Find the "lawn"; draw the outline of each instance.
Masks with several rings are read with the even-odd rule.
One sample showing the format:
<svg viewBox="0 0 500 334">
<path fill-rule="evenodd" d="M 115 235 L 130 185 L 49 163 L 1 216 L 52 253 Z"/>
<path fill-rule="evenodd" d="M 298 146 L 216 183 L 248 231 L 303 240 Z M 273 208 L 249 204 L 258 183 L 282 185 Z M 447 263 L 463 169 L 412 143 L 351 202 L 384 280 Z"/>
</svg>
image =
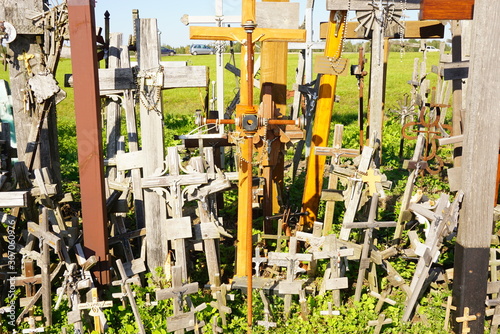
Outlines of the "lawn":
<svg viewBox="0 0 500 334">
<path fill-rule="evenodd" d="M 283 299 L 274 295 L 270 297 L 278 328 L 269 332 L 278 333 L 359 333 L 372 332 L 373 328 L 368 326 L 368 321 L 378 319 L 374 310 L 378 301 L 367 293 L 363 294 L 361 301 L 355 302 L 352 298 L 352 283 L 350 289 L 343 296 L 343 304 L 339 309 L 341 316 L 321 316 L 320 311 L 326 310 L 331 299 L 330 292 L 322 296 L 308 295 L 305 300 L 310 313 L 306 322 L 300 316 L 299 298 L 294 297 L 291 318 L 283 318 Z M 386 327 L 384 333 L 443 333 L 444 310 L 440 305 L 451 292 L 447 287 L 439 286 L 427 291 L 417 310 L 420 318 L 427 320 L 412 324 L 401 323 L 405 294 L 399 289 L 390 296 L 398 302 L 395 306 L 385 306 L 384 311 L 386 318 L 393 318 L 393 324 Z M 205 95 L 210 93 L 203 89 L 172 89 L 163 92 L 163 99 L 166 145 L 175 145 L 174 135 L 184 134 L 194 127 L 194 111 L 204 108 Z M 73 89 L 64 87 L 68 97 L 57 106 L 61 160 L 66 189 L 75 191 L 78 180 L 78 164 L 76 160 L 76 145 L 73 100 Z M 382 168 L 394 184 L 388 194 L 391 199 L 382 215 L 386 219 L 396 219 L 398 212 L 398 200 L 402 193 L 408 172 L 402 169 L 398 156 L 400 129 L 398 121 L 388 117 L 384 130 L 384 164 Z M 341 123 L 345 125 L 344 147 L 358 148 L 357 117 L 359 96 L 357 79 L 352 75 L 338 77 L 337 93 L 341 101 L 334 104 L 332 124 Z M 408 82 L 412 77 L 414 58 L 423 58 L 421 53 L 390 53 L 386 91 L 386 110 L 397 107 L 399 102 L 411 90 Z M 166 333 L 166 316 L 173 314 L 172 302 L 162 301 L 155 308 L 145 302 L 147 293 L 153 295 L 159 283 L 153 281 L 149 272 L 147 286 L 135 288 L 139 309 L 149 333 Z M 108 333 L 130 333 L 137 332 L 130 310 L 116 302 L 114 308 L 104 311 L 111 328 Z M 233 309 L 224 332 L 240 333 L 245 331 L 247 310 L 244 295 L 234 291 L 235 300 L 227 303 Z M 172 57 L 162 57 L 166 61 L 186 61 L 188 65 L 200 65 L 209 67 L 211 81 L 215 79 L 215 56 L 176 55 Z M 434 195 L 447 188 L 441 178 L 437 176 L 419 180 L 417 186 Z M 411 280 L 416 263 L 397 258 L 391 263 L 407 281 Z M 237 90 L 236 77 L 225 70 L 225 82 L 224 101 L 228 106 Z M 288 90 L 292 90 L 298 58 L 297 53 L 288 53 Z M 236 192 L 227 192 L 225 197 L 229 204 L 223 212 L 225 221 L 234 219 Z M 301 201 L 301 177 L 294 181 L 286 179 L 292 201 Z M 65 74 L 71 73 L 71 60 L 61 59 L 56 77 L 59 83 L 63 83 Z M 55 317 L 61 321 L 45 332 L 57 333 L 65 319 L 67 309 L 64 304 Z M 254 297 L 254 319 L 263 319 L 264 315 L 260 298 L 257 293 Z M 201 291 L 193 297 L 193 305 L 212 301 L 211 294 Z M 234 251 L 234 246 L 221 243 L 221 258 L 223 263 Z M 210 306 L 198 315 L 207 323 L 218 313 Z M 430 73 L 431 66 L 438 63 L 439 53 L 428 53 L 427 72 Z M 207 278 L 198 272 L 205 269 L 198 258 L 193 276 L 201 281 Z M 350 283 L 356 281 L 358 264 L 354 263 L 347 274 Z M 343 56 L 348 58 L 351 64 L 357 64 L 358 53 L 347 53 Z M 439 265 L 451 267 L 452 256 L 445 255 Z M 405 157 L 410 158 L 414 143 L 406 143 Z M 368 92 L 368 76 L 365 83 L 365 117 Z M 327 263 L 323 261 L 318 269 L 321 274 L 325 271 Z M 235 66 L 240 67 L 239 53 L 235 57 Z M 254 333 L 264 333 L 264 329 L 255 327 Z M 286 154 L 289 160 L 293 155 L 293 147 Z M 381 287 L 387 287 L 387 280 L 381 279 Z M 0 78 L 8 78 L 8 73 L 0 72 Z M 336 224 L 342 218 L 342 213 L 336 215 Z M 230 61 L 230 54 L 225 54 L 225 62 Z M 383 247 L 386 241 L 383 237 L 379 240 Z M 431 80 L 435 81 L 435 75 L 430 75 Z M 208 323 L 206 329 L 210 330 Z"/>
</svg>

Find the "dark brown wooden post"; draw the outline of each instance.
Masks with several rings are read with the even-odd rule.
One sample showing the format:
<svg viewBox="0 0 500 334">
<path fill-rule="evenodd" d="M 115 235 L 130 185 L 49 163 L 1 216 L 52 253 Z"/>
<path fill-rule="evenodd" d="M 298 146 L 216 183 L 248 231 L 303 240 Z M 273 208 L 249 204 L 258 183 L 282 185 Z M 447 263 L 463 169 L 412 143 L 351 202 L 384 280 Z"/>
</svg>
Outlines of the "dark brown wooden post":
<svg viewBox="0 0 500 334">
<path fill-rule="evenodd" d="M 102 139 L 101 134 L 100 106 L 96 44 L 94 0 L 68 0 L 68 7 L 74 92 L 74 101 L 76 116 L 77 139 L 82 205 L 84 246 L 87 256 L 95 255 L 99 260 L 93 272 L 99 283 L 104 285 L 110 283 L 109 269 L 107 219 L 105 204 Z"/>
<path fill-rule="evenodd" d="M 487 287 L 489 252 L 493 219 L 493 206 L 500 135 L 500 118 L 498 114 L 498 87 L 500 87 L 500 69 L 497 65 L 500 60 L 500 47 L 498 43 L 498 34 L 500 34 L 500 23 L 496 17 L 500 9 L 500 1 L 475 0 L 474 19 L 472 23 L 472 36 L 474 36 L 471 49 L 468 96 L 466 108 L 462 162 L 462 186 L 464 195 L 455 250 L 455 260 L 453 294 L 453 304 L 457 307 L 453 318 L 454 332 L 459 333 L 468 326 L 472 333 L 484 333 L 485 302 Z M 465 316 L 467 310 L 478 319 L 465 324 L 456 322 L 457 318 Z"/>
</svg>

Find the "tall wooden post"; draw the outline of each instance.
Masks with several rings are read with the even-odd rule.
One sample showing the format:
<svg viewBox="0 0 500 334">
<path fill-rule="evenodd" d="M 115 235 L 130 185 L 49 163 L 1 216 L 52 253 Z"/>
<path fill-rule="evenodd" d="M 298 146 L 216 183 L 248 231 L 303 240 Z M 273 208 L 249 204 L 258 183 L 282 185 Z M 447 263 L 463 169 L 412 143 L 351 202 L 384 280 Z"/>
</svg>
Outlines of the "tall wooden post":
<svg viewBox="0 0 500 334">
<path fill-rule="evenodd" d="M 317 102 L 316 117 L 313 126 L 313 136 L 311 146 L 311 153 L 316 146 L 328 146 L 328 138 L 330 131 L 330 125 L 337 82 L 337 75 L 332 75 L 326 74 L 321 77 L 320 82 L 319 97 Z M 306 223 L 309 227 L 315 221 L 323 182 L 323 175 L 326 156 L 311 155 L 307 162 L 307 170 L 302 203 L 304 211 L 310 214 L 303 219 L 302 224 Z M 328 26 L 328 35 L 325 48 L 325 57 L 341 58 L 341 54 L 345 22 L 344 18 L 347 14 L 347 11 L 331 11 Z"/>
<path fill-rule="evenodd" d="M 385 72 L 386 67 L 384 47 L 385 48 L 389 47 L 384 42 L 384 29 L 382 29 L 381 24 L 376 18 L 374 21 L 374 27 L 372 31 L 371 53 L 370 62 L 369 99 L 368 104 L 368 123 L 367 136 L 373 144 L 379 143 L 381 148 L 382 139 L 383 117 L 385 94 Z M 374 161 L 377 166 L 379 166 L 381 157 L 379 152 L 374 157 Z M 376 10 L 374 15 L 380 15 L 380 10 Z"/>
<path fill-rule="evenodd" d="M 103 157 L 101 130 L 101 122 L 96 43 L 94 0 L 68 0 L 69 27 L 71 42 L 71 49 L 77 136 L 83 223 L 83 232 L 84 244 L 87 255 L 94 255 L 98 258 L 98 262 L 93 272 L 100 284 L 108 284 L 110 280 L 109 272 L 107 216 L 105 203 Z"/>
<path fill-rule="evenodd" d="M 287 76 L 287 68 L 288 42 L 276 42 L 266 41 L 262 43 L 260 79 L 262 85 L 272 83 L 272 101 L 276 110 L 278 115 L 285 116 L 286 112 Z M 278 212 L 280 208 L 278 200 L 278 196 L 283 187 L 284 167 L 284 158 L 282 153 L 284 145 L 278 140 L 274 140 L 274 129 L 269 129 L 265 137 L 269 138 L 271 154 L 267 160 L 268 164 L 262 166 L 261 174 L 266 180 L 264 195 L 263 213 L 264 217 L 273 215 Z M 267 221 L 264 225 L 264 233 L 272 233 L 270 225 L 271 221 Z M 271 114 L 265 118 L 276 118 L 275 110 L 271 110 Z M 290 0 L 273 0 L 272 2 L 288 2 Z M 276 25 L 283 27 L 283 22 Z M 263 90 L 261 85 L 261 102 Z M 271 2 L 270 0 L 263 0 L 263 2 Z M 298 28 L 289 26 L 290 29 Z"/>
<path fill-rule="evenodd" d="M 471 333 L 484 333 L 485 301 L 487 288 L 489 252 L 493 219 L 493 206 L 498 160 L 498 153 L 500 137 L 500 118 L 498 114 L 498 87 L 500 87 L 500 68 L 496 65 L 500 60 L 500 48 L 498 41 L 500 26 L 497 15 L 500 11 L 500 2 L 481 0 L 476 0 L 474 5 L 473 38 L 471 50 L 467 105 L 465 118 L 462 163 L 462 187 L 464 195 L 455 249 L 455 262 L 453 292 L 453 303 L 456 307 L 454 326 L 457 333 L 466 332 L 463 323 L 457 323 L 455 318 L 464 316 L 468 309 L 470 314 L 476 315 L 477 320 L 468 322 Z"/>
<path fill-rule="evenodd" d="M 157 169 L 163 169 L 164 151 L 163 144 L 163 126 L 162 103 L 161 94 L 158 92 L 158 98 L 151 102 L 151 105 L 140 104 L 140 114 L 142 149 L 145 156 L 145 164 L 143 170 L 143 177 L 153 176 Z M 156 268 L 164 264 L 168 251 L 167 243 L 165 242 L 168 228 L 165 223 L 166 215 L 166 208 L 164 200 L 155 191 L 145 191 L 144 196 L 145 221 L 147 232 L 146 238 L 147 246 L 147 262 L 151 271 L 154 272 Z M 136 29 L 138 57 L 139 68 L 143 71 L 158 71 L 160 67 L 157 19 L 139 19 L 136 23 Z M 154 88 L 150 87 L 150 91 L 144 93 L 151 94 Z"/>
</svg>

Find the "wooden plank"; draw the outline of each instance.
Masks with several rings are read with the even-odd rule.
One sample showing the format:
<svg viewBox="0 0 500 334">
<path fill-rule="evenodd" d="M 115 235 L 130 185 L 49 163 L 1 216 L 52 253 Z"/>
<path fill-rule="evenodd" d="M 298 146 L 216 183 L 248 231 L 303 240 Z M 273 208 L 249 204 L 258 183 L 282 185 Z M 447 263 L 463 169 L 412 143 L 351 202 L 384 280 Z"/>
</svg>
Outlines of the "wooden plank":
<svg viewBox="0 0 500 334">
<path fill-rule="evenodd" d="M 256 11 L 255 13 L 258 27 L 272 29 L 297 29 L 299 25 L 299 14 L 300 4 L 297 2 L 293 3 L 289 2 L 256 2 Z"/>
<path fill-rule="evenodd" d="M 445 26 L 440 21 L 434 20 L 429 21 L 405 21 L 404 39 L 420 39 L 443 38 L 444 36 Z M 346 27 L 345 38 L 348 39 L 366 39 L 363 28 L 356 30 L 359 26 L 359 22 L 348 22 Z M 325 40 L 327 33 L 327 23 L 320 23 L 320 38 Z M 385 34 L 385 38 L 394 39 L 400 39 L 399 31 L 395 31 L 393 35 L 389 35 Z"/>
<path fill-rule="evenodd" d="M 420 13 L 420 20 L 472 20 L 473 18 L 474 5 L 475 1 L 473 0 L 422 0 L 421 4 Z"/>
<path fill-rule="evenodd" d="M 27 207 L 29 203 L 29 196 L 30 192 L 28 191 L 11 191 L 7 192 L 0 192 L 0 207 L 5 208 L 23 207 Z"/>
<path fill-rule="evenodd" d="M 154 105 L 146 106 L 141 103 L 140 108 L 140 117 L 142 146 L 144 153 L 144 160 L 143 176 L 148 177 L 152 175 L 158 170 L 162 170 L 164 157 L 163 136 L 163 115 L 158 112 L 151 112 L 151 108 L 162 111 L 161 99 L 158 101 L 154 101 Z M 166 217 L 166 206 L 164 201 L 159 194 L 151 191 L 144 191 L 144 204 L 146 228 L 148 232 L 146 236 L 147 250 L 147 261 L 149 267 L 154 274 L 156 268 L 163 265 L 168 253 L 168 249 L 163 237 L 166 232 L 166 228 L 165 224 L 158 224 L 157 220 L 161 217 Z M 157 19 L 139 19 L 136 26 L 137 30 L 138 60 L 141 69 L 151 69 L 159 67 L 159 47 Z"/>
<path fill-rule="evenodd" d="M 469 74 L 469 61 L 459 61 L 461 62 L 444 63 L 442 67 L 443 69 L 443 74 L 444 80 L 452 80 L 463 79 L 468 78 Z"/>
<path fill-rule="evenodd" d="M 165 68 L 164 73 L 164 82 L 163 89 L 182 88 L 195 88 L 199 87 L 203 88 L 208 86 L 209 78 L 208 67 L 204 66 L 187 66 L 183 67 L 179 67 Z"/>
<path fill-rule="evenodd" d="M 371 5 L 372 1 L 360 0 L 352 0 L 348 1 L 342 0 L 327 0 L 326 5 L 328 11 L 345 10 L 363 10 L 370 11 L 374 8 Z M 403 2 L 394 2 L 394 8 L 400 10 L 404 9 L 409 10 L 419 10 L 420 6 L 421 0 L 407 0 Z"/>
<path fill-rule="evenodd" d="M 200 27 L 192 26 L 190 29 L 190 39 L 213 40 L 235 41 L 246 38 L 246 33 L 241 28 L 221 27 Z M 274 29 L 256 28 L 253 33 L 256 36 L 262 36 L 260 41 L 281 41 L 285 40 L 291 42 L 305 42 L 305 30 L 297 29 Z"/>
<path fill-rule="evenodd" d="M 322 75 L 320 81 L 319 97 L 316 112 L 317 118 L 313 124 L 312 135 L 311 150 L 319 146 L 327 146 L 333 107 L 335 98 L 335 93 L 338 77 L 335 75 Z M 307 170 L 302 201 L 303 205 L 302 212 L 308 212 L 309 216 L 304 216 L 301 220 L 301 224 L 311 226 L 316 219 L 317 211 L 319 206 L 320 194 L 323 187 L 323 182 L 324 166 L 326 162 L 326 156 L 311 155 L 308 160 L 307 165 Z M 348 14 L 345 12 L 331 12 L 328 24 L 328 36 L 326 45 L 324 55 L 328 57 L 341 57 L 342 32 L 344 31 L 345 27 L 344 23 L 338 23 L 336 14 L 340 14 L 339 21 L 343 22 L 343 17 Z"/>
<path fill-rule="evenodd" d="M 204 66 L 178 66 L 174 67 L 163 67 L 163 89 L 182 88 L 194 88 L 201 87 L 203 88 L 208 86 L 208 67 Z M 137 88 L 137 84 L 134 79 L 133 70 L 132 68 L 112 68 L 107 69 L 99 69 L 98 74 L 101 94 L 108 94 L 112 92 L 117 91 Z M 72 76 L 70 76 L 65 78 L 67 85 L 72 86 Z"/>
</svg>

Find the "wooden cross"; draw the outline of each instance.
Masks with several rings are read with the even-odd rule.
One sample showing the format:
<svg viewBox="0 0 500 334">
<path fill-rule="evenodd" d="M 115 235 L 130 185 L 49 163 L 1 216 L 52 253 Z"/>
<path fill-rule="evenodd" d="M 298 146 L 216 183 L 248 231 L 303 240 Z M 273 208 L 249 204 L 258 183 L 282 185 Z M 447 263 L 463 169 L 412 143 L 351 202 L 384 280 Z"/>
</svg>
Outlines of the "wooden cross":
<svg viewBox="0 0 500 334">
<path fill-rule="evenodd" d="M 189 186 L 187 200 L 197 200 L 198 204 L 198 215 L 200 219 L 200 224 L 196 224 L 194 227 L 196 239 L 202 239 L 204 244 L 204 250 L 206 254 L 209 279 L 211 284 L 215 284 L 215 277 L 220 274 L 220 265 L 218 247 L 218 240 L 220 237 L 219 229 L 223 229 L 217 218 L 216 194 L 231 187 L 231 182 L 221 173 L 217 173 L 214 161 L 214 152 L 212 147 L 207 147 L 203 149 L 203 156 L 192 157 L 189 162 L 189 166 L 192 167 L 194 172 L 202 173 L 206 172 L 209 180 L 208 184 L 199 186 L 193 185 Z M 208 168 L 205 172 L 205 162 Z"/>
<path fill-rule="evenodd" d="M 450 234 L 457 222 L 459 206 L 463 198 L 462 194 L 458 193 L 451 206 L 448 201 L 449 195 L 442 194 L 436 206 L 435 212 L 421 207 L 416 204 L 411 204 L 409 208 L 431 220 L 431 224 L 428 236 L 425 242 L 426 249 L 423 255 L 419 258 L 413 279 L 410 286 L 411 295 L 409 297 L 403 316 L 403 321 L 408 321 L 416 304 L 422 288 L 432 266 L 433 261 L 437 260 L 444 236 L 445 237 Z"/>
<path fill-rule="evenodd" d="M 164 233 L 165 238 L 173 241 L 173 246 L 176 251 L 176 261 L 182 268 L 182 278 L 185 282 L 188 276 L 187 273 L 187 260 L 185 243 L 185 239 L 192 237 L 191 221 L 189 217 L 183 217 L 183 210 L 184 198 L 181 186 L 206 184 L 208 181 L 208 176 L 204 173 L 193 172 L 181 175 L 181 167 L 180 158 L 176 147 L 169 147 L 166 162 L 168 175 L 151 176 L 142 179 L 142 187 L 155 189 L 161 193 L 162 191 L 166 196 L 166 201 L 170 209 L 169 215 L 173 218 L 167 219 L 166 225 L 170 226 Z M 162 247 L 167 248 L 167 246 L 164 242 Z M 176 228 L 173 228 L 172 224 L 176 224 Z M 152 232 L 148 228 L 148 235 Z"/>
<path fill-rule="evenodd" d="M 328 310 L 324 310 L 320 311 L 320 315 L 328 316 L 339 315 L 340 315 L 340 311 L 332 309 L 332 303 L 330 302 L 328 302 Z"/>
<path fill-rule="evenodd" d="M 309 247 L 305 250 L 309 253 L 313 253 L 319 251 L 325 239 L 322 235 L 323 227 L 323 223 L 315 222 L 313 226 L 313 230 L 312 233 L 308 233 L 300 231 L 297 231 L 296 234 L 297 240 L 301 241 L 305 241 L 308 246 Z M 308 270 L 309 275 L 314 275 L 316 271 L 317 264 L 314 258 L 310 263 Z"/>
<path fill-rule="evenodd" d="M 378 301 L 374 310 L 378 314 L 382 308 L 384 303 L 387 303 L 391 305 L 396 305 L 396 301 L 395 301 L 387 297 L 390 293 L 390 289 L 383 291 L 379 294 L 374 291 L 370 291 L 370 295 L 378 299 Z"/>
<path fill-rule="evenodd" d="M 183 305 L 185 304 L 190 307 L 192 306 L 188 295 L 198 292 L 198 283 L 182 284 L 182 267 L 178 265 L 171 267 L 172 271 L 172 287 L 156 291 L 156 299 L 161 300 L 173 298 L 174 306 L 174 315 L 167 318 L 167 330 L 176 332 L 177 333 L 184 333 L 184 329 L 199 329 L 199 324 L 194 314 L 206 307 L 205 302 L 189 312 L 183 312 Z"/>
<path fill-rule="evenodd" d="M 251 226 L 251 204 L 251 187 L 252 171 L 251 164 L 253 147 L 251 141 L 254 130 L 248 130 L 248 122 L 255 117 L 257 113 L 253 101 L 253 79 L 251 75 L 253 71 L 253 47 L 256 40 L 265 41 L 303 41 L 306 33 L 297 29 L 293 30 L 281 29 L 268 29 L 256 27 L 255 0 L 243 0 L 242 5 L 242 20 L 243 28 L 221 27 L 190 27 L 190 39 L 196 39 L 235 40 L 244 42 L 242 49 L 241 84 L 240 95 L 241 105 L 237 107 L 237 117 L 242 117 L 243 121 L 236 129 L 241 135 L 241 142 L 239 146 L 241 163 L 239 174 L 238 219 L 238 246 L 236 276 L 247 276 L 250 283 L 252 266 L 251 259 L 252 255 Z M 249 284 L 249 292 L 249 305 L 251 301 L 251 284 Z"/>
<path fill-rule="evenodd" d="M 407 181 L 401 202 L 401 207 L 397 222 L 398 222 L 395 230 L 394 239 L 398 244 L 401 240 L 402 232 L 403 232 L 404 222 L 408 220 L 408 209 L 413 192 L 414 186 L 415 181 L 421 167 L 420 167 L 422 163 L 421 160 L 422 151 L 424 147 L 425 138 L 422 134 L 418 136 L 417 141 L 412 159 L 407 163 L 408 167 L 412 165 L 414 166 L 411 171 Z"/>
<path fill-rule="evenodd" d="M 113 301 L 99 301 L 98 293 L 97 288 L 92 288 L 90 292 L 91 302 L 82 303 L 78 304 L 78 310 L 90 310 L 88 314 L 94 318 L 94 330 L 100 333 L 104 333 L 106 324 L 106 320 L 102 311 L 103 308 L 108 308 L 113 306 Z"/>
<path fill-rule="evenodd" d="M 365 228 L 365 237 L 362 252 L 360 263 L 360 268 L 357 283 L 356 285 L 355 300 L 360 301 L 361 291 L 362 287 L 366 269 L 368 269 L 370 262 L 370 250 L 372 246 L 373 230 L 374 228 L 385 227 L 392 227 L 396 226 L 396 222 L 379 222 L 375 221 L 377 213 L 378 207 L 378 193 L 374 193 L 371 204 L 370 209 L 368 220 L 367 222 L 355 223 L 348 223 L 344 224 L 348 229 L 353 228 Z"/>
<path fill-rule="evenodd" d="M 368 326 L 375 326 L 374 333 L 375 334 L 379 334 L 381 331 L 383 326 L 392 323 L 392 319 L 386 319 L 384 313 L 381 313 L 378 318 L 377 320 L 372 320 L 368 321 Z"/>
<path fill-rule="evenodd" d="M 475 315 L 470 315 L 469 313 L 469 309 L 468 307 L 464 307 L 464 312 L 463 316 L 459 317 L 458 317 L 455 319 L 457 323 L 462 324 L 462 329 L 461 333 L 468 333 L 472 330 L 468 327 L 468 323 L 471 321 L 477 320 L 477 316 Z"/>
<path fill-rule="evenodd" d="M 332 149 L 324 147 L 315 147 L 315 155 L 324 155 L 332 156 L 330 164 L 333 165 L 338 165 L 340 162 L 340 157 L 346 156 L 355 157 L 358 155 L 358 151 L 354 149 L 348 149 L 342 148 L 342 142 L 344 125 L 340 124 L 335 124 L 333 138 Z M 327 190 L 322 190 L 321 199 L 327 201 L 325 209 L 324 227 L 323 234 L 326 235 L 332 230 L 332 223 L 334 218 L 335 204 L 336 201 L 343 200 L 342 196 L 333 197 L 338 194 L 337 190 L 339 177 L 332 173 L 330 173 L 327 188 Z"/>
<path fill-rule="evenodd" d="M 43 327 L 38 327 L 37 329 L 36 324 L 35 317 L 31 316 L 30 316 L 27 321 L 28 321 L 30 328 L 22 330 L 22 333 L 40 333 L 45 331 L 45 328 Z"/>
<path fill-rule="evenodd" d="M 300 291 L 304 283 L 302 280 L 295 280 L 296 275 L 299 267 L 299 263 L 302 261 L 310 262 L 312 259 L 312 254 L 301 254 L 297 253 L 297 237 L 290 237 L 289 246 L 289 253 L 283 253 L 269 252 L 268 255 L 270 265 L 275 265 L 282 266 L 287 268 L 287 273 L 285 281 L 281 281 L 279 284 L 279 293 L 285 295 L 285 315 L 288 317 L 291 305 L 291 300 L 292 294 L 299 294 Z"/>
<path fill-rule="evenodd" d="M 354 221 L 355 214 L 358 210 L 359 205 L 363 191 L 364 183 L 362 179 L 356 177 L 356 174 L 355 177 L 351 179 L 351 192 L 349 197 L 349 201 L 346 205 L 346 209 L 344 214 L 343 225 L 340 233 L 339 238 L 343 240 L 349 240 L 350 228 L 344 227 L 344 224 L 349 223 Z M 375 149 L 369 146 L 364 146 L 362 152 L 360 161 L 357 169 L 357 173 L 361 175 L 365 174 L 370 167 Z"/>
<path fill-rule="evenodd" d="M 233 310 L 229 307 L 228 307 L 226 302 L 227 286 L 220 283 L 220 274 L 215 275 L 215 280 L 212 287 L 211 286 L 212 294 L 216 300 L 216 301 L 209 302 L 211 306 L 219 311 L 219 314 L 221 318 L 222 324 L 225 327 L 227 324 L 226 314 L 230 314 Z"/>
<path fill-rule="evenodd" d="M 260 249 L 261 248 L 257 247 L 255 249 L 255 257 L 252 258 L 252 262 L 255 263 L 255 268 L 254 266 L 255 272 L 255 276 L 258 277 L 260 276 L 261 266 L 261 264 L 267 262 L 269 258 L 265 257 L 261 257 L 260 253 Z"/>
<path fill-rule="evenodd" d="M 270 307 L 269 301 L 263 290 L 259 290 L 259 292 L 263 305 L 264 311 L 263 309 L 264 316 L 264 320 L 261 320 L 257 321 L 257 325 L 265 327 L 266 331 L 267 331 L 272 327 L 276 327 L 277 323 L 272 321 L 272 313 Z"/>
<path fill-rule="evenodd" d="M 122 263 L 120 259 L 117 259 L 115 263 L 118 269 L 121 278 L 120 282 L 123 289 L 124 288 L 135 318 L 137 324 L 139 329 L 139 333 L 144 334 L 146 333 L 143 323 L 138 310 L 132 290 L 130 286 L 129 278 L 126 273 Z"/>
<path fill-rule="evenodd" d="M 342 258 L 345 258 L 354 254 L 354 250 L 351 248 L 341 247 L 335 235 L 326 235 L 321 249 L 313 253 L 313 260 L 324 259 L 329 259 L 329 264 L 325 272 L 320 290 L 320 294 L 322 294 L 326 291 L 333 290 L 333 298 L 336 306 L 340 306 L 340 289 L 344 289 L 348 287 L 348 281 L 347 277 L 343 277 L 342 268 Z"/>
</svg>

